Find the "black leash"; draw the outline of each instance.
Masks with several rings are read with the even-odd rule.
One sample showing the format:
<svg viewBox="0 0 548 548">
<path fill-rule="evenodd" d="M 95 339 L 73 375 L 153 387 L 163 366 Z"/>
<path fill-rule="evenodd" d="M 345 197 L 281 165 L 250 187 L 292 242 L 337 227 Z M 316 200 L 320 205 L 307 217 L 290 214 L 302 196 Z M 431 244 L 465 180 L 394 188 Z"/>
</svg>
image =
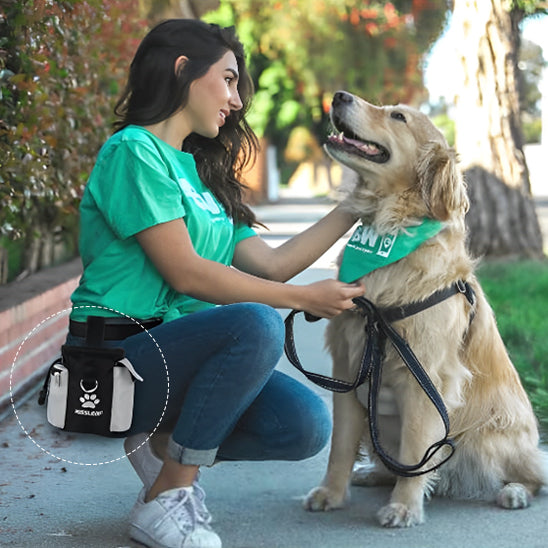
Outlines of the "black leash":
<svg viewBox="0 0 548 548">
<path fill-rule="evenodd" d="M 449 438 L 450 425 L 447 410 L 441 397 L 420 363 L 407 343 L 392 327 L 389 322 L 400 320 L 420 312 L 457 294 L 463 294 L 473 307 L 475 300 L 474 292 L 468 283 L 460 280 L 448 288 L 438 291 L 423 301 L 393 308 L 379 309 L 370 301 L 362 296 L 353 300 L 367 321 L 365 327 L 367 340 L 358 372 L 353 383 L 307 371 L 303 368 L 297 356 L 293 332 L 294 317 L 299 311 L 293 310 L 285 320 L 286 336 L 284 349 L 288 360 L 310 380 L 316 384 L 331 391 L 344 393 L 353 390 L 365 382 L 369 376 L 370 380 L 368 402 L 369 428 L 374 450 L 387 468 L 401 476 L 412 477 L 427 473 L 439 467 L 453 455 L 455 449 L 453 440 Z M 405 465 L 390 457 L 381 446 L 378 435 L 377 414 L 377 400 L 380 387 L 384 352 L 388 338 L 409 370 L 436 408 L 444 424 L 445 430 L 445 437 L 429 447 L 420 462 L 414 465 Z M 450 453 L 439 463 L 425 470 L 419 470 L 444 446 L 450 447 Z M 314 321 L 320 319 L 309 314 L 305 313 L 307 321 Z"/>
</svg>

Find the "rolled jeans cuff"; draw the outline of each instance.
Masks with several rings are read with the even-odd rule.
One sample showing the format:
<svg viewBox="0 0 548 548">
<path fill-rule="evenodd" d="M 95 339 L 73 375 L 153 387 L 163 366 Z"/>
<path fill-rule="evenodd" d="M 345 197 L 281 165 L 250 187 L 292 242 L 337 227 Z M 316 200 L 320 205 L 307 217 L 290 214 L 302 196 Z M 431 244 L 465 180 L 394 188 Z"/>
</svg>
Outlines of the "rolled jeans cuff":
<svg viewBox="0 0 548 548">
<path fill-rule="evenodd" d="M 172 459 L 184 465 L 209 466 L 213 465 L 217 454 L 218 448 L 203 450 L 198 450 L 186 448 L 175 442 L 172 437 L 170 437 L 167 446 L 167 455 Z"/>
</svg>

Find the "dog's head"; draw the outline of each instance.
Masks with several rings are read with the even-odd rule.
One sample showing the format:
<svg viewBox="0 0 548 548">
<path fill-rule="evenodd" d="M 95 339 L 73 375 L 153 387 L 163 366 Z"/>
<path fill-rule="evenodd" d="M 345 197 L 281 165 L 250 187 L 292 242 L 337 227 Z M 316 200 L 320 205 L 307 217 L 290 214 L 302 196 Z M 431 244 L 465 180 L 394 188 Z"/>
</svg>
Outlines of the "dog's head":
<svg viewBox="0 0 548 548">
<path fill-rule="evenodd" d="M 332 104 L 331 119 L 335 132 L 329 136 L 326 146 L 327 153 L 334 159 L 355 171 L 360 176 L 356 188 L 364 187 L 369 194 L 379 199 L 387 197 L 398 198 L 406 205 L 406 214 L 414 216 L 426 216 L 444 221 L 455 215 L 463 216 L 469 206 L 463 181 L 457 168 L 455 154 L 441 133 L 431 122 L 427 116 L 415 109 L 404 105 L 377 107 L 347 92 L 340 91 L 335 94 Z"/>
</svg>

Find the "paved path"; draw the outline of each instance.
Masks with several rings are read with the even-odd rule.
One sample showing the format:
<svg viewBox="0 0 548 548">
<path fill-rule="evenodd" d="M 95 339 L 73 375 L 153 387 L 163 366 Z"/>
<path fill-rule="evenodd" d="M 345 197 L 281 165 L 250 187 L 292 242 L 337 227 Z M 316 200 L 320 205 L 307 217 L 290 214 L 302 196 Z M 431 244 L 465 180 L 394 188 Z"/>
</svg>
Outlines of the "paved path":
<svg viewBox="0 0 548 548">
<path fill-rule="evenodd" d="M 401 530 L 382 529 L 374 519 L 375 511 L 386 502 L 389 492 L 386 488 L 352 488 L 352 500 L 347 509 L 330 513 L 307 513 L 301 507 L 302 497 L 321 480 L 326 465 L 328 448 L 313 458 L 302 462 L 224 463 L 203 471 L 202 483 L 208 494 L 208 505 L 215 519 L 215 528 L 222 538 L 225 548 L 442 548 L 543 548 L 547 545 L 548 527 L 548 490 L 544 489 L 528 510 L 506 511 L 489 504 L 435 499 L 426 505 L 427 521 L 423 526 Z M 37 407 L 34 397 L 18 409 L 18 418 L 27 433 L 26 435 L 14 415 L 0 423 L 0 546 L 58 548 L 70 547 L 87 548 L 135 547 L 126 534 L 127 515 L 140 488 L 140 483 L 124 455 L 120 440 L 78 437 L 54 431 L 46 425 L 42 409 Z M 275 244 L 308 225 L 332 207 L 328 201 L 293 198 L 279 205 L 257 208 L 259 215 L 272 229 L 268 238 Z M 299 352 L 304 363 L 322 373 L 329 373 L 329 358 L 322 348 L 324 322 L 306 325 L 302 322 L 297 324 Z M 339 249 L 334 248 L 295 281 L 305 283 L 334 275 L 332 263 Z M 303 380 L 283 357 L 278 368 Z M 330 395 L 314 387 L 329 403 Z M 548 203 L 544 202 L 544 215 L 548 216 Z"/>
</svg>

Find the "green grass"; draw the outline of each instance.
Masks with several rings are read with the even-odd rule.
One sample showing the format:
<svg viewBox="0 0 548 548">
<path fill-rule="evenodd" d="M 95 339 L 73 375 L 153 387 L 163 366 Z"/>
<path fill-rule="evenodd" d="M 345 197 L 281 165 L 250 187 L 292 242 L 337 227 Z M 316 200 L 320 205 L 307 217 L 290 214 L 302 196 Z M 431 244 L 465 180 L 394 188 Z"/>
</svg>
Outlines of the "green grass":
<svg viewBox="0 0 548 548">
<path fill-rule="evenodd" d="M 540 423 L 544 441 L 548 440 L 548 260 L 540 261 L 484 261 L 478 270 L 478 275 L 488 300 L 495 312 L 499 330 L 512 360 L 518 371 Z"/>
</svg>

